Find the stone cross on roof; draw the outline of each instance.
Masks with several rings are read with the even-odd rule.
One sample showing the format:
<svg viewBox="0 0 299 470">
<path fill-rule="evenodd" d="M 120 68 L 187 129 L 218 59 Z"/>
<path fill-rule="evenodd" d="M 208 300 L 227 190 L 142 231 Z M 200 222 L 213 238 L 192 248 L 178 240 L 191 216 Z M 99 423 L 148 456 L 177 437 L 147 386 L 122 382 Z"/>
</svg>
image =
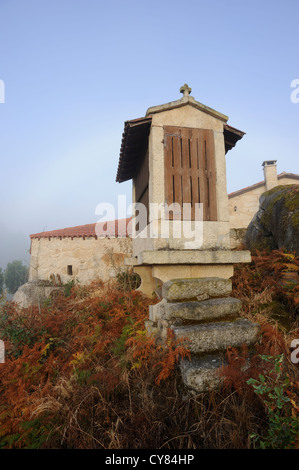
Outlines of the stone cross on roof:
<svg viewBox="0 0 299 470">
<path fill-rule="evenodd" d="M 183 93 L 183 97 L 188 97 L 190 94 L 192 90 L 188 85 L 189 84 L 184 84 L 180 89 L 180 93 Z"/>
</svg>

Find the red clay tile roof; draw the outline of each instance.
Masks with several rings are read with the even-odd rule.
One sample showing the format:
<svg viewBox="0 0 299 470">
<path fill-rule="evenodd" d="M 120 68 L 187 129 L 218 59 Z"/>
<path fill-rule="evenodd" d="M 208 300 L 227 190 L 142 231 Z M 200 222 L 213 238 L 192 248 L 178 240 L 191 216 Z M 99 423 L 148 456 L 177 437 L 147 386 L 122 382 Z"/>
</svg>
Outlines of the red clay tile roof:
<svg viewBox="0 0 299 470">
<path fill-rule="evenodd" d="M 133 218 L 126 218 L 128 219 L 123 219 L 112 221 L 96 223 L 65 228 L 51 231 L 47 231 L 29 235 L 31 239 L 39 238 L 50 238 L 54 237 L 58 238 L 71 237 L 71 238 L 78 237 L 98 237 L 102 238 L 107 237 L 107 238 L 114 237 L 127 237 L 131 236 L 129 223 Z"/>
<path fill-rule="evenodd" d="M 234 192 L 228 194 L 229 199 L 230 198 L 243 193 L 257 188 L 266 184 L 264 183 L 266 182 L 262 181 L 260 182 L 259 182 L 250 186 L 243 188 Z"/>
</svg>

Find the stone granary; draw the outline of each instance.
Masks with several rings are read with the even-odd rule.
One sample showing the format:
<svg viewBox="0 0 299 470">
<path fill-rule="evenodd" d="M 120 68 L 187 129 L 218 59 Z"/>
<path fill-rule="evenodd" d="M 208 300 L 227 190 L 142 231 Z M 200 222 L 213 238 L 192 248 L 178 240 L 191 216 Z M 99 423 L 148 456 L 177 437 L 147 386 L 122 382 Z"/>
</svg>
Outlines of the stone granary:
<svg viewBox="0 0 299 470">
<path fill-rule="evenodd" d="M 149 108 L 145 117 L 125 122 L 116 181 L 133 180 L 133 203 L 137 204 L 133 219 L 132 250 L 133 256 L 125 261 L 142 277 L 140 290 L 149 295 L 156 291 L 162 298 L 160 303 L 151 307 L 147 329 L 161 339 L 165 338 L 168 327 L 172 328 L 177 337 L 185 337 L 193 356 L 192 361 L 181 365 L 185 384 L 198 391 L 217 382 L 216 372 L 222 362 L 226 347 L 255 343 L 259 327 L 244 319 L 237 319 L 241 304 L 230 296 L 234 263 L 251 262 L 250 251 L 230 251 L 230 227 L 228 198 L 226 186 L 226 167 L 225 156 L 243 136 L 243 132 L 227 124 L 228 117 L 200 103 L 190 96 L 191 89 L 186 84 L 179 90 L 184 94 L 180 100 Z"/>
</svg>

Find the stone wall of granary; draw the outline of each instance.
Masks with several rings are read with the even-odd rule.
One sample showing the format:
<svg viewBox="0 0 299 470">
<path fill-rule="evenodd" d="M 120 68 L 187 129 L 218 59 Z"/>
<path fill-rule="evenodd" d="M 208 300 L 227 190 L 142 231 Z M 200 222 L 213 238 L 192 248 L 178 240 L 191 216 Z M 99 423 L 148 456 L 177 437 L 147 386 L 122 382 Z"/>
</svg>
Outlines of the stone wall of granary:
<svg viewBox="0 0 299 470">
<path fill-rule="evenodd" d="M 236 194 L 235 196 L 229 197 L 229 206 L 230 228 L 235 229 L 245 228 L 248 226 L 259 207 L 259 198 L 266 190 L 266 186 L 264 185 L 259 187 L 251 189 L 247 191 L 240 194 Z M 283 177 L 278 180 L 278 185 L 298 184 L 298 179 Z"/>
<path fill-rule="evenodd" d="M 132 256 L 132 242 L 131 238 L 114 238 L 76 237 L 72 238 L 68 237 L 59 238 L 57 237 L 45 238 L 33 238 L 31 241 L 31 258 L 29 274 L 29 281 L 48 280 L 52 274 L 60 276 L 62 282 L 64 283 L 76 278 L 82 284 L 87 284 L 96 278 L 100 278 L 105 282 L 112 278 L 115 278 L 118 273 L 125 269 L 124 262 L 124 258 Z"/>
<path fill-rule="evenodd" d="M 203 221 L 203 228 L 202 239 L 198 244 L 202 250 L 214 248 L 225 249 L 230 249 L 229 232 L 229 214 L 228 207 L 225 154 L 225 148 L 223 134 L 223 120 L 217 118 L 190 105 L 168 110 L 166 103 L 164 112 L 162 104 L 160 111 L 153 113 L 148 145 L 149 149 L 149 201 L 158 204 L 164 204 L 166 199 L 165 189 L 164 136 L 164 126 L 170 126 L 209 130 L 213 131 L 213 142 L 215 150 L 215 159 L 217 214 L 217 221 Z M 133 242 L 133 256 L 138 256 L 139 252 L 165 249 L 176 250 L 185 249 L 194 238 L 194 223 L 189 226 L 185 224 L 183 237 L 161 237 L 149 238 L 148 236 L 135 238 Z M 158 217 L 150 214 L 150 218 L 153 224 L 161 224 L 161 231 L 170 226 L 170 232 L 176 224 L 172 221 L 164 221 L 162 215 Z M 133 186 L 133 201 L 135 201 L 135 186 Z M 150 113 L 151 108 L 147 111 Z"/>
</svg>

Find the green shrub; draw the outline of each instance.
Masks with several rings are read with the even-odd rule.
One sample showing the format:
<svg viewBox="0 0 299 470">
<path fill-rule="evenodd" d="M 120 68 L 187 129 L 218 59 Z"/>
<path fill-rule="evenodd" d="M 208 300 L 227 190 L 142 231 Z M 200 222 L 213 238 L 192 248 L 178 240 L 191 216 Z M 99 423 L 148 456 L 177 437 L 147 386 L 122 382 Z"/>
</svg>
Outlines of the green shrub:
<svg viewBox="0 0 299 470">
<path fill-rule="evenodd" d="M 261 436 L 254 434 L 251 436 L 257 447 L 267 449 L 265 448 L 274 449 L 295 448 L 296 444 L 296 439 L 299 432 L 299 422 L 295 412 L 296 409 L 290 388 L 290 380 L 288 375 L 283 375 L 283 366 L 284 353 L 275 357 L 263 355 L 259 356 L 268 363 L 273 363 L 273 367 L 267 375 L 259 374 L 259 380 L 250 378 L 247 383 L 253 386 L 255 393 L 260 396 L 267 410 L 269 423 L 267 435 Z"/>
</svg>

